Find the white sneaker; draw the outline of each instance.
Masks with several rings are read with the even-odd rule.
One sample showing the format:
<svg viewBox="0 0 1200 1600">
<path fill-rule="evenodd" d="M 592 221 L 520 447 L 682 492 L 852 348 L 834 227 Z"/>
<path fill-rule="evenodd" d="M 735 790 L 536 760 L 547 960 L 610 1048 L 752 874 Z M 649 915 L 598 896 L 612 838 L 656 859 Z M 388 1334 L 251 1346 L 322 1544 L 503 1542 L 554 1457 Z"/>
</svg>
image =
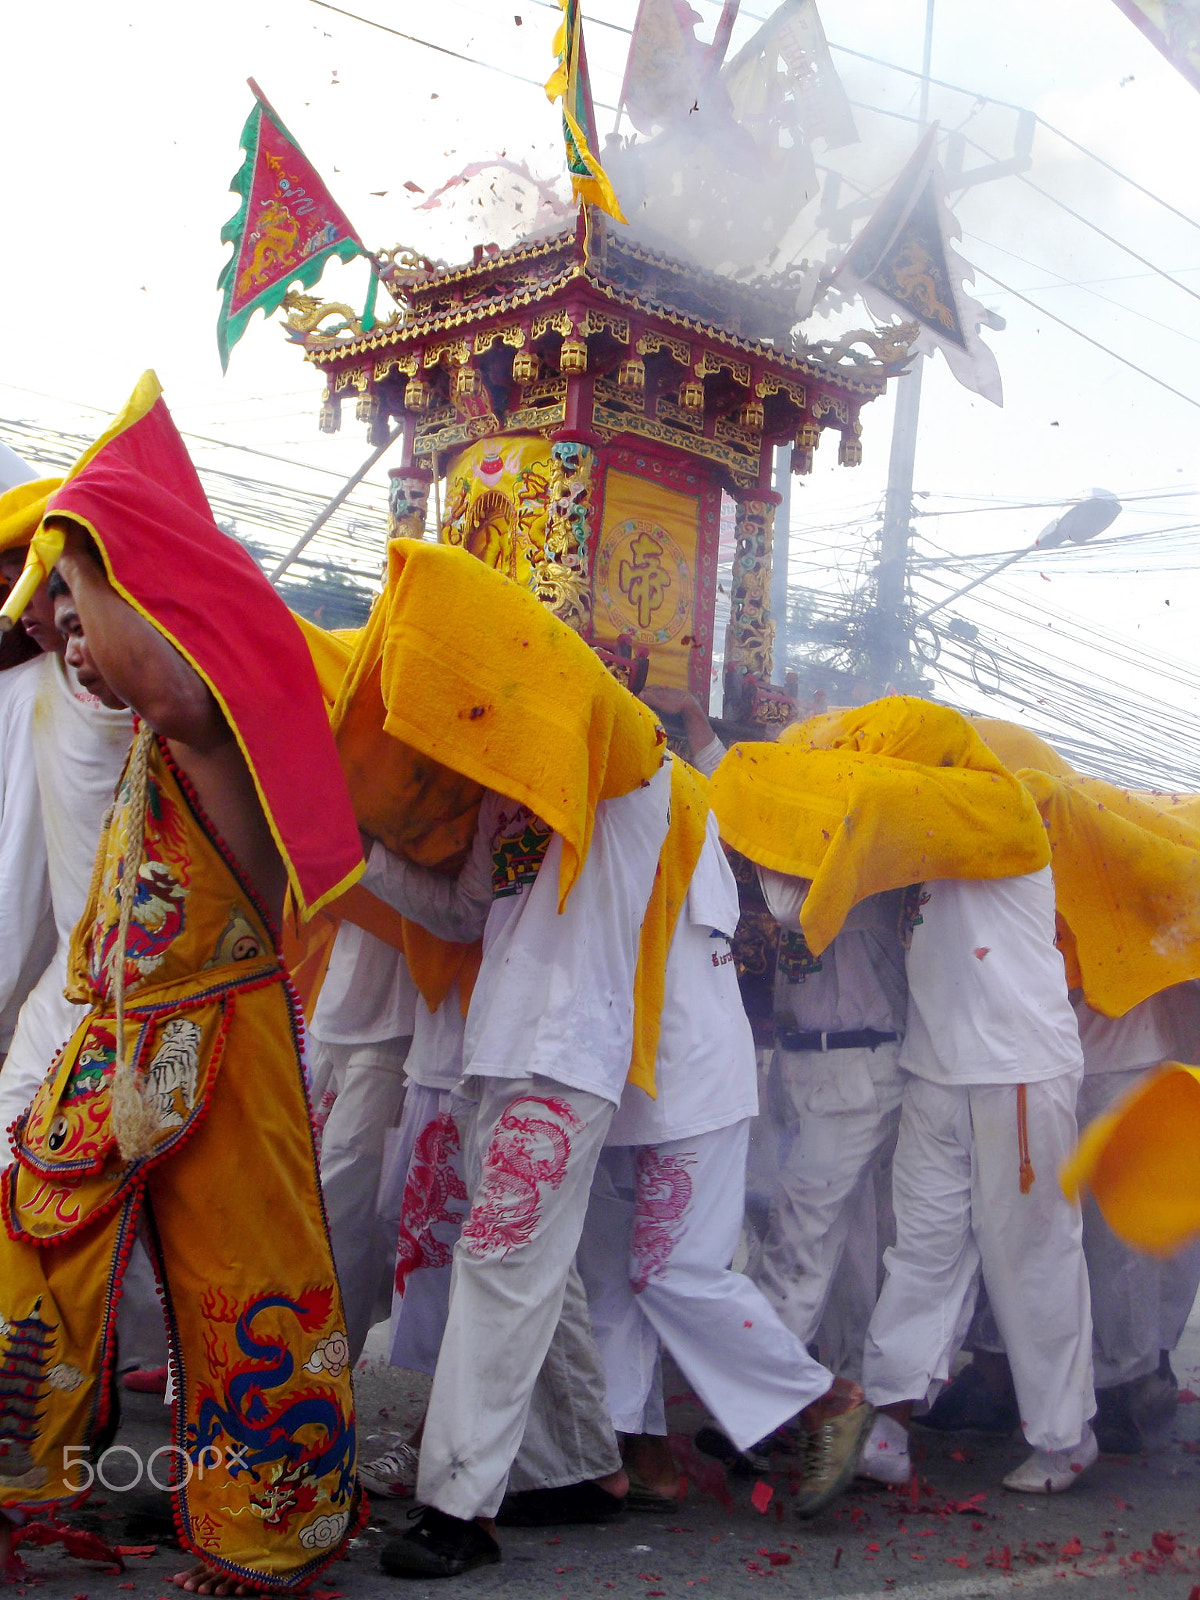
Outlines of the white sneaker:
<svg viewBox="0 0 1200 1600">
<path fill-rule="evenodd" d="M 1035 1450 L 1027 1460 L 1002 1480 L 1003 1487 L 1011 1491 L 1029 1494 L 1050 1494 L 1063 1492 L 1071 1488 L 1081 1474 L 1097 1460 L 1099 1451 L 1095 1435 L 1089 1425 L 1080 1444 L 1073 1449 L 1054 1451 Z"/>
<path fill-rule="evenodd" d="M 909 1452 L 907 1430 L 895 1418 L 881 1412 L 876 1414 L 868 1439 L 862 1450 L 856 1475 L 897 1487 L 908 1482 L 912 1474 L 912 1464 Z"/>
<path fill-rule="evenodd" d="M 359 1465 L 358 1475 L 363 1484 L 370 1492 L 383 1497 L 411 1498 L 414 1493 L 419 1464 L 419 1450 L 407 1443 L 400 1443 L 393 1450 L 369 1463 Z"/>
</svg>

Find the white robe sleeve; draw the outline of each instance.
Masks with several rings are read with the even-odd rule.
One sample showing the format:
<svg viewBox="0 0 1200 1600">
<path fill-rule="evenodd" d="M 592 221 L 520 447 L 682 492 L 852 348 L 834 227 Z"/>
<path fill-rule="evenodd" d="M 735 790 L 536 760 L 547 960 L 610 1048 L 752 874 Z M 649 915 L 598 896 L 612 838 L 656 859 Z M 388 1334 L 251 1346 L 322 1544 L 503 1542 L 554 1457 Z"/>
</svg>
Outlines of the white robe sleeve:
<svg viewBox="0 0 1200 1600">
<path fill-rule="evenodd" d="M 493 893 L 490 855 L 491 809 L 485 796 L 470 854 L 456 879 L 411 864 L 388 850 L 380 841 L 374 841 L 361 885 L 397 911 L 442 939 L 468 944 L 481 937 L 492 902 Z"/>
<path fill-rule="evenodd" d="M 726 747 L 715 733 L 709 743 L 695 753 L 692 759 L 692 766 L 705 777 L 711 779 L 725 754 Z"/>
<path fill-rule="evenodd" d="M 51 958 L 55 943 L 44 832 L 33 751 L 32 695 L 14 683 L 1 685 L 9 693 L 0 693 L 0 1052 L 7 1049 L 18 1012 L 28 992 Z"/>
</svg>

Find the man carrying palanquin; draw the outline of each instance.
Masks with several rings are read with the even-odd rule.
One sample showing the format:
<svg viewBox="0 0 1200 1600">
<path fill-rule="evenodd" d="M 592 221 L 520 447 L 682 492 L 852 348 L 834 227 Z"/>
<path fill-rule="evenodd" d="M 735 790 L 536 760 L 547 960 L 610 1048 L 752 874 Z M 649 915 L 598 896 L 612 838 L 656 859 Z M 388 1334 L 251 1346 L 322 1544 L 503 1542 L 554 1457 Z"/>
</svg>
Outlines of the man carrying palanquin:
<svg viewBox="0 0 1200 1600">
<path fill-rule="evenodd" d="M 33 551 L 58 563 L 94 674 L 141 719 L 98 854 L 89 903 L 72 940 L 70 990 L 91 1007 L 15 1128 L 16 1161 L 0 1179 L 0 1559 L 23 1518 L 78 1491 L 77 1463 L 113 1426 L 113 1322 L 134 1230 L 144 1222 L 166 1303 L 176 1384 L 175 1442 L 155 1464 L 158 1481 L 174 1478 L 180 1540 L 201 1562 L 174 1580 L 186 1589 L 223 1594 L 295 1589 L 335 1556 L 351 1533 L 356 1442 L 344 1323 L 320 1200 L 299 1051 L 300 1025 L 276 933 L 288 886 L 303 916 L 356 877 L 362 854 L 318 687 L 302 637 L 248 555 L 218 530 L 152 374 L 145 375 L 123 413 L 52 498 Z"/>
</svg>

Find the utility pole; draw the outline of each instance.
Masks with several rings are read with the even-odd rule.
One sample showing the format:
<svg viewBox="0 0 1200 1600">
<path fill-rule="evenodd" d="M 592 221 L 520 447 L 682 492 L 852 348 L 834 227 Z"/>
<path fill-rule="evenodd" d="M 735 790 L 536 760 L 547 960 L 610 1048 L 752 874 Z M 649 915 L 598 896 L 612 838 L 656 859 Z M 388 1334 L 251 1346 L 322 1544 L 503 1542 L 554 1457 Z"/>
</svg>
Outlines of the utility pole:
<svg viewBox="0 0 1200 1600">
<path fill-rule="evenodd" d="M 897 381 L 889 470 L 876 580 L 876 598 L 867 638 L 871 694 L 882 695 L 895 676 L 907 677 L 909 648 L 904 608 L 912 531 L 911 520 L 913 482 L 924 356 L 917 356 L 910 371 Z M 920 133 L 927 128 L 935 0 L 926 0 L 926 14 L 919 119 Z"/>
</svg>

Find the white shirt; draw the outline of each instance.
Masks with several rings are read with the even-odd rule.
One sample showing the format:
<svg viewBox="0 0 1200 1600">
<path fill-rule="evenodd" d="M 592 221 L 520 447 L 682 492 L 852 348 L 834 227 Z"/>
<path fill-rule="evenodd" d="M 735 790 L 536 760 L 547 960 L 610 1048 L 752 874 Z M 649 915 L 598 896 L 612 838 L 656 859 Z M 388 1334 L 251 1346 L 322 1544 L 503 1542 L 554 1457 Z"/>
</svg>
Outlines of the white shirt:
<svg viewBox="0 0 1200 1600">
<path fill-rule="evenodd" d="M 1051 868 L 1031 874 L 995 880 L 939 880 L 927 882 L 906 961 L 909 995 L 906 1035 L 899 1060 L 902 1069 L 943 1085 L 1014 1084 L 1044 1081 L 1080 1068 L 1083 1059 L 1074 1013 L 1069 1002 L 1063 960 L 1055 944 L 1055 902 Z"/>
<path fill-rule="evenodd" d="M 467 1015 L 464 1042 L 464 1075 L 507 1078 L 539 1076 L 619 1103 L 632 1053 L 633 987 L 640 933 L 668 823 L 670 768 L 666 761 L 646 786 L 597 805 L 590 851 L 561 915 L 557 909 L 562 837 L 551 833 L 531 882 L 512 863 L 525 852 L 524 841 L 545 827 L 524 808 L 493 793 L 484 796 L 472 851 L 458 879 L 444 879 L 390 856 L 376 864 L 374 850 L 364 882 L 374 893 L 443 938 L 464 942 L 483 935 L 483 957 Z"/>
<path fill-rule="evenodd" d="M 1072 997 L 1083 1054 L 1085 1076 L 1149 1068 L 1170 1057 L 1175 1053 L 1168 992 L 1155 995 L 1136 1005 L 1120 1018 L 1109 1018 L 1091 1008 L 1079 992 Z"/>
<path fill-rule="evenodd" d="M 132 737 L 131 712 L 106 708 L 82 686 L 59 654 L 41 657 L 42 672 L 35 706 L 34 751 L 46 841 L 55 922 L 60 948 L 64 953 L 72 932 L 86 905 L 101 827 L 126 758 Z"/>
<path fill-rule="evenodd" d="M 842 1032 L 866 1029 L 904 1034 L 908 991 L 899 929 L 905 891 L 896 890 L 871 896 L 852 908 L 837 936 L 820 956 L 816 967 L 797 979 L 789 975 L 781 952 L 775 983 L 775 1016 L 781 1024 L 806 1032 Z M 759 867 L 758 875 L 769 909 L 786 934 L 800 931 L 800 915 L 811 881 Z"/>
<path fill-rule="evenodd" d="M 710 811 L 706 836 L 668 952 L 660 1035 L 655 1071 L 657 1099 L 627 1083 L 605 1144 L 622 1146 L 664 1143 L 696 1136 L 755 1116 L 758 1108 L 756 1060 L 752 1033 L 742 1002 L 730 944 L 740 915 L 737 884 L 721 846 L 716 818 Z"/>
<path fill-rule="evenodd" d="M 441 1005 L 432 1013 L 423 999 L 418 998 L 412 1045 L 406 1063 L 406 1076 L 414 1084 L 441 1092 L 452 1091 L 462 1078 L 465 1022 L 461 1007 L 459 986 L 457 980 Z"/>
<path fill-rule="evenodd" d="M 23 1005 L 0 1080 L 0 1131 L 25 1108 L 61 1045 L 69 1038 L 87 1008 L 64 998 L 70 936 L 85 908 L 104 815 L 112 799 L 131 741 L 132 721 L 129 711 L 107 709 L 80 685 L 59 654 L 47 654 L 32 663 L 39 675 L 34 710 L 33 745 L 57 943 L 50 961 Z"/>
<path fill-rule="evenodd" d="M 330 1044 L 370 1044 L 413 1035 L 416 992 L 402 952 L 349 921 L 341 922 L 309 1029 L 315 1039 Z"/>
<path fill-rule="evenodd" d="M 0 1056 L 9 1048 L 20 1008 L 53 954 L 55 943 L 45 842 L 33 748 L 34 707 L 46 657 L 38 657 L 0 673 L 0 918 Z"/>
</svg>

